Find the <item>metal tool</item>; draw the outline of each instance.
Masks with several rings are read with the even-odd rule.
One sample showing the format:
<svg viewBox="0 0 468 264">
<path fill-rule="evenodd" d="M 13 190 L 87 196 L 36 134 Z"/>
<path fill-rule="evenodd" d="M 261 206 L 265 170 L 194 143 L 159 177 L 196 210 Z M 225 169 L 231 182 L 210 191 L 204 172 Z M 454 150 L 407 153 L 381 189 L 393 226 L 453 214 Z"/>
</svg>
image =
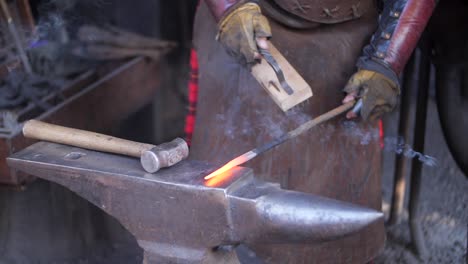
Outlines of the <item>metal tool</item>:
<svg viewBox="0 0 468 264">
<path fill-rule="evenodd" d="M 3 14 L 7 20 L 8 28 L 15 44 L 15 48 L 16 48 L 19 54 L 20 59 L 23 65 L 24 69 L 26 73 L 30 74 L 32 73 L 32 69 L 25 51 L 21 40 L 16 26 L 11 15 L 7 4 L 5 0 L 0 0 L 0 4 Z"/>
<path fill-rule="evenodd" d="M 279 243 L 309 244 L 346 239 L 350 236 L 379 221 L 383 223 L 383 216 L 381 212 L 349 203 L 300 192 L 283 190 L 276 184 L 265 182 L 255 178 L 251 169 L 238 167 L 220 177 L 205 182 L 203 176 L 213 168 L 205 163 L 189 160 L 154 175 L 142 172 L 137 161 L 127 157 L 79 149 L 69 146 L 45 142 L 39 142 L 13 155 L 7 160 L 10 167 L 65 186 L 116 218 L 128 230 L 134 235 L 139 245 L 144 251 L 144 263 L 237 263 L 235 254 L 228 250 L 215 250 L 219 248 L 233 247 L 241 243 L 256 245 Z M 77 159 L 66 158 L 77 151 L 83 154 Z"/>
<path fill-rule="evenodd" d="M 139 56 L 143 56 L 157 60 L 177 46 L 177 43 L 143 36 L 132 32 L 126 31 L 122 29 L 108 26 L 103 28 L 87 25 L 85 25 L 80 27 L 77 33 L 77 37 L 80 41 L 82 43 L 71 51 L 74 55 L 93 60 L 103 60 L 124 59 Z"/>
<path fill-rule="evenodd" d="M 357 116 L 359 116 L 363 105 L 363 103 L 362 99 L 359 99 L 356 103 L 351 111 Z"/>
<path fill-rule="evenodd" d="M 208 180 L 248 161 L 278 145 L 303 133 L 318 125 L 347 111 L 355 107 L 355 101 L 351 101 L 336 108 L 326 113 L 321 115 L 316 118 L 305 123 L 293 130 L 261 146 L 247 152 L 241 155 L 230 161 L 222 167 L 206 176 L 205 179 Z"/>
<path fill-rule="evenodd" d="M 183 139 L 177 138 L 170 142 L 159 145 L 155 145 L 136 142 L 118 138 L 102 134 L 50 124 L 35 120 L 30 120 L 24 124 L 23 131 L 24 136 L 30 138 L 64 144 L 70 145 L 87 149 L 100 151 L 124 155 L 140 158 L 141 164 L 145 170 L 150 173 L 157 172 L 160 168 L 169 167 L 179 162 L 187 157 L 189 153 L 188 145 Z"/>
<path fill-rule="evenodd" d="M 274 70 L 283 90 L 289 95 L 292 95 L 294 92 L 292 88 L 289 85 L 286 80 L 283 72 L 279 64 L 278 63 L 269 51 L 268 49 L 261 49 L 260 47 L 259 51 L 263 57 L 273 69 Z"/>
<path fill-rule="evenodd" d="M 311 88 L 298 72 L 295 69 L 281 53 L 271 42 L 268 42 L 268 50 L 263 49 L 259 49 L 260 54 L 263 55 L 260 63 L 255 64 L 251 69 L 251 73 L 258 82 L 265 90 L 272 99 L 283 111 L 287 111 L 310 98 L 313 94 Z"/>
</svg>

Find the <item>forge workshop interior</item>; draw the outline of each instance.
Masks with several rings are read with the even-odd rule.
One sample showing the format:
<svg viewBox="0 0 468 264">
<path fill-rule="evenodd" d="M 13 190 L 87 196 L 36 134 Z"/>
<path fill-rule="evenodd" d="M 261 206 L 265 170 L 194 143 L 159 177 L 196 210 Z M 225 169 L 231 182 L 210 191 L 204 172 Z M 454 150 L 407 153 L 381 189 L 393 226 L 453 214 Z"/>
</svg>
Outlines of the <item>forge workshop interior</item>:
<svg viewBox="0 0 468 264">
<path fill-rule="evenodd" d="M 468 2 L 461 0 L 155 0 L 0 0 L 0 264 L 130 264 L 177 263 L 302 264 L 467 263 L 468 193 Z"/>
</svg>

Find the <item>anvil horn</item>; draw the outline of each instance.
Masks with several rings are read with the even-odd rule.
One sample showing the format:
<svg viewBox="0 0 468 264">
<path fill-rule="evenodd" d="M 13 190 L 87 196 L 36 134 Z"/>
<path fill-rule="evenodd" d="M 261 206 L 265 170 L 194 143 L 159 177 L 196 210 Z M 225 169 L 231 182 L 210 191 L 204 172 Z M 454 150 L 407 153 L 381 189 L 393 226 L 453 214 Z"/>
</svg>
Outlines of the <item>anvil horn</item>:
<svg viewBox="0 0 468 264">
<path fill-rule="evenodd" d="M 269 243 L 282 243 L 286 242 L 299 243 L 304 243 L 323 242 L 333 240 L 355 233 L 383 217 L 382 213 L 377 211 L 352 204 L 322 197 L 303 193 L 282 190 L 263 195 L 257 199 L 250 209 L 249 206 L 234 206 L 234 208 L 242 208 L 243 211 L 235 210 L 232 214 L 235 220 L 236 230 L 243 241 L 261 243 L 266 241 Z M 249 211 L 244 209 L 249 207 Z"/>
<path fill-rule="evenodd" d="M 209 164 L 193 161 L 185 161 L 173 167 L 161 171 L 156 174 L 149 174 L 142 170 L 137 159 L 92 151 L 57 144 L 41 142 L 33 145 L 13 155 L 8 160 L 9 166 L 27 173 L 62 185 L 77 193 L 120 221 L 136 238 L 139 244 L 145 251 L 145 263 L 227 263 L 237 257 L 231 252 L 214 251 L 213 248 L 223 245 L 236 245 L 240 243 L 308 243 L 334 240 L 357 232 L 374 222 L 382 219 L 382 214 L 374 210 L 347 203 L 308 194 L 280 189 L 278 185 L 261 181 L 255 178 L 251 169 L 237 167 L 223 175 L 208 181 L 203 179 L 212 168 Z"/>
</svg>

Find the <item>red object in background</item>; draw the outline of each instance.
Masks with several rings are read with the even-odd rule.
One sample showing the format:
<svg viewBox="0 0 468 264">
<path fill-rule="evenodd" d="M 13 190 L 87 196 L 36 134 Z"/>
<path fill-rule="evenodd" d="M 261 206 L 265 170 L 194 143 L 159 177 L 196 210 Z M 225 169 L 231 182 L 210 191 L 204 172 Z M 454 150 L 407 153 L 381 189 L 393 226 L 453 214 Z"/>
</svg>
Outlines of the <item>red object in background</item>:
<svg viewBox="0 0 468 264">
<path fill-rule="evenodd" d="M 193 48 L 191 52 L 190 63 L 191 70 L 190 74 L 190 78 L 188 88 L 189 89 L 188 98 L 189 103 L 188 108 L 188 113 L 186 117 L 185 128 L 185 140 L 190 147 L 191 143 L 192 135 L 194 130 L 195 124 L 196 109 L 198 96 L 198 69 L 199 71 L 198 64 L 198 60 L 196 51 Z"/>
</svg>

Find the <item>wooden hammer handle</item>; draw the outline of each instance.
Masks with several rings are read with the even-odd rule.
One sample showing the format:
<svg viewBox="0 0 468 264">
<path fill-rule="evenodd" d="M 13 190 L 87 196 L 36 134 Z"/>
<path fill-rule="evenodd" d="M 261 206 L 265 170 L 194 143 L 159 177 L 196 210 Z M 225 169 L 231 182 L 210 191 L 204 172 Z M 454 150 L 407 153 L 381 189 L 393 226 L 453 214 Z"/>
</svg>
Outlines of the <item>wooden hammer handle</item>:
<svg viewBox="0 0 468 264">
<path fill-rule="evenodd" d="M 106 135 L 83 130 L 76 129 L 50 124 L 35 120 L 29 120 L 24 124 L 23 133 L 25 137 L 46 141 L 74 146 L 87 149 L 118 154 L 140 158 L 142 152 L 152 149 L 155 145 L 141 143 L 118 138 Z"/>
</svg>

